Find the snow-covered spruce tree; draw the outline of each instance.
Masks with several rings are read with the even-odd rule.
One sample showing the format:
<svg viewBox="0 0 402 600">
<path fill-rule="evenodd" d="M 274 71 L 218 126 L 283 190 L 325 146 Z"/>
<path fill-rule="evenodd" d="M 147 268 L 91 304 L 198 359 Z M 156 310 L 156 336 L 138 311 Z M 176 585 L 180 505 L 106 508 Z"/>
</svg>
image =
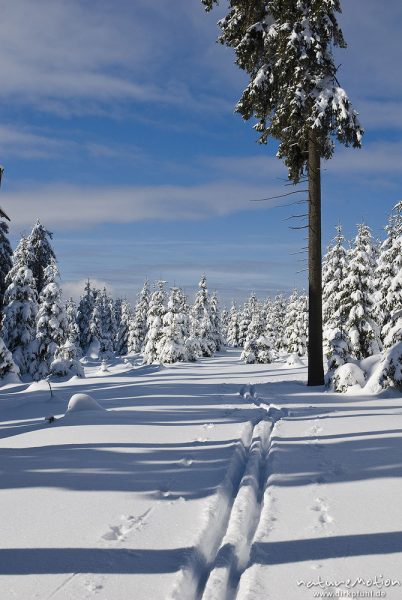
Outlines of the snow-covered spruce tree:
<svg viewBox="0 0 402 600">
<path fill-rule="evenodd" d="M 402 341 L 402 200 L 394 208 L 386 227 L 387 237 L 381 246 L 377 263 L 377 268 L 375 276 L 376 299 L 375 306 L 375 313 L 377 322 L 381 328 L 381 335 L 385 348 L 389 348 L 397 342 Z"/>
<path fill-rule="evenodd" d="M 188 354 L 185 342 L 188 331 L 188 317 L 183 311 L 182 296 L 180 288 L 172 288 L 167 306 L 167 310 L 163 318 L 163 325 L 161 338 L 158 345 L 158 360 L 163 363 L 173 363 L 188 360 Z"/>
<path fill-rule="evenodd" d="M 78 311 L 77 306 L 72 297 L 66 302 L 65 309 L 66 316 L 67 322 L 67 327 L 66 336 L 68 340 L 79 348 L 80 348 L 80 332 L 79 327 L 77 321 L 77 317 Z"/>
<path fill-rule="evenodd" d="M 128 345 L 128 352 L 131 353 L 142 352 L 147 331 L 147 319 L 149 307 L 150 293 L 148 281 L 145 281 L 142 289 L 138 296 L 138 301 L 134 310 L 134 314 L 129 326 Z"/>
<path fill-rule="evenodd" d="M 221 324 L 221 332 L 224 345 L 228 344 L 227 343 L 227 336 L 230 318 L 229 310 L 225 307 L 224 307 L 221 312 L 220 318 Z"/>
<path fill-rule="evenodd" d="M 270 339 L 266 335 L 265 312 L 260 305 L 254 313 L 250 324 L 248 330 L 241 358 L 245 363 L 268 363 L 272 362 L 272 344 Z"/>
<path fill-rule="evenodd" d="M 307 339 L 308 329 L 307 325 L 308 315 L 308 300 L 306 295 L 298 293 L 295 289 L 290 297 L 288 302 L 284 325 L 284 332 L 285 346 L 288 353 L 297 354 L 302 357 L 306 352 L 307 346 Z"/>
<path fill-rule="evenodd" d="M 15 274 L 14 279 L 6 289 L 4 297 L 4 312 L 1 337 L 9 350 L 13 354 L 13 359 L 19 368 L 21 375 L 27 375 L 30 371 L 30 366 L 34 358 L 32 350 L 32 343 L 35 338 L 36 328 L 36 316 L 38 308 L 36 288 L 32 273 L 27 267 L 21 267 Z"/>
<path fill-rule="evenodd" d="M 296 184 L 307 170 L 309 182 L 309 348 L 308 385 L 320 385 L 324 383 L 322 348 L 321 257 L 321 158 L 330 159 L 334 150 L 333 137 L 347 146 L 360 147 L 363 132 L 346 92 L 339 86 L 333 52 L 333 46 L 346 48 L 345 40 L 337 22 L 337 14 L 341 11 L 340 0 L 231 0 L 229 14 L 218 23 L 221 29 L 220 42 L 235 49 L 237 65 L 249 75 L 249 83 L 235 109 L 246 120 L 255 117 L 258 121 L 254 128 L 260 133 L 259 142 L 265 144 L 270 136 L 279 141 L 278 157 L 284 159 L 290 180 Z M 208 11 L 219 0 L 201 0 Z"/>
<path fill-rule="evenodd" d="M 108 322 L 106 326 L 108 333 L 108 337 L 110 337 L 110 352 L 114 352 L 116 348 L 116 340 L 118 331 L 118 327 L 116 317 L 115 306 L 115 302 L 111 295 L 107 293 L 106 306 L 106 313 L 108 318 Z"/>
<path fill-rule="evenodd" d="M 359 360 L 377 353 L 382 349 L 379 334 L 379 328 L 375 320 L 374 291 L 374 277 L 375 261 L 370 227 L 361 223 L 358 227 L 358 233 L 351 248 L 347 254 L 348 259 L 346 275 L 341 283 L 341 288 L 349 294 L 345 308 L 347 315 L 344 326 L 351 343 L 351 350 L 354 357 Z"/>
<path fill-rule="evenodd" d="M 218 297 L 215 291 L 211 296 L 210 304 L 210 308 L 212 327 L 212 338 L 216 351 L 221 351 L 224 345 L 224 340 L 222 332 L 222 328 L 221 317 L 219 310 L 219 304 Z"/>
<path fill-rule="evenodd" d="M 325 378 L 326 385 L 332 387 L 333 378 L 338 368 L 346 363 L 350 362 L 351 353 L 351 346 L 350 341 L 346 332 L 343 328 L 334 328 L 332 331 L 330 336 L 327 340 L 327 348 L 326 352 L 328 369 Z"/>
<path fill-rule="evenodd" d="M 88 279 L 84 289 L 84 293 L 81 297 L 78 307 L 77 314 L 77 324 L 79 328 L 79 334 L 80 344 L 83 354 L 86 354 L 92 341 L 92 333 L 90 327 L 91 319 L 95 304 L 95 301 L 99 291 L 92 287 L 90 282 Z"/>
<path fill-rule="evenodd" d="M 4 294 L 7 287 L 6 281 L 6 277 L 12 267 L 12 258 L 13 252 L 8 237 L 8 233 L 9 229 L 7 223 L 4 221 L 0 221 L 0 322 L 2 316 L 3 302 Z"/>
<path fill-rule="evenodd" d="M 273 339 L 275 352 L 278 353 L 285 351 L 285 342 L 284 338 L 285 334 L 285 328 L 284 328 L 287 303 L 285 296 L 282 294 L 277 294 L 274 299 L 271 309 L 267 314 L 266 330 L 269 337 Z"/>
<path fill-rule="evenodd" d="M 35 281 L 37 293 L 39 295 L 47 283 L 46 279 L 45 270 L 52 262 L 55 263 L 55 255 L 50 240 L 54 237 L 52 233 L 43 227 L 43 226 L 38 219 L 27 239 L 28 255 L 28 266 L 31 270 Z"/>
<path fill-rule="evenodd" d="M 113 303 L 113 307 L 114 319 L 116 326 L 116 335 L 119 329 L 122 314 L 122 310 L 123 298 L 117 298 L 112 300 Z"/>
<path fill-rule="evenodd" d="M 116 340 L 116 351 L 118 355 L 123 356 L 127 354 L 128 350 L 128 344 L 129 326 L 132 319 L 132 311 L 131 306 L 128 301 L 124 299 L 121 301 L 120 308 L 120 314 L 118 318 L 119 325 Z"/>
<path fill-rule="evenodd" d="M 65 342 L 67 337 L 68 323 L 62 300 L 60 287 L 57 281 L 58 273 L 53 259 L 45 270 L 43 279 L 48 282 L 43 289 L 39 298 L 39 309 L 36 316 L 36 338 L 32 346 L 35 357 L 30 366 L 30 372 L 34 380 L 38 380 L 46 378 L 51 372 L 51 365 L 55 359 L 58 351 Z"/>
<path fill-rule="evenodd" d="M 348 302 L 348 291 L 341 285 L 347 273 L 347 254 L 344 244 L 344 237 L 342 233 L 342 225 L 336 226 L 337 234 L 329 246 L 323 260 L 323 312 L 324 334 L 324 344 L 326 355 L 330 350 L 329 345 L 329 341 L 338 337 L 336 331 L 341 331 L 343 326 L 346 321 L 346 310 Z"/>
<path fill-rule="evenodd" d="M 199 290 L 196 295 L 195 301 L 190 314 L 191 320 L 190 335 L 193 340 L 194 349 L 197 355 L 207 357 L 212 356 L 216 349 L 213 337 L 213 327 L 211 315 L 210 302 L 205 273 L 199 283 Z M 194 347 L 199 344 L 199 351 Z"/>
<path fill-rule="evenodd" d="M 159 352 L 158 350 L 162 336 L 163 320 L 166 310 L 165 304 L 166 300 L 166 293 L 164 287 L 165 282 L 160 280 L 157 284 L 157 289 L 152 293 L 150 301 L 147 319 L 147 332 L 144 344 L 143 360 L 145 364 L 151 364 L 155 362 L 159 362 Z"/>
<path fill-rule="evenodd" d="M 99 355 L 104 358 L 107 358 L 113 355 L 114 342 L 113 338 L 114 334 L 112 308 L 112 304 L 111 299 L 105 287 L 103 290 L 98 292 L 96 296 L 94 306 L 90 320 L 89 328 L 92 340 L 98 340 L 99 344 Z"/>
<path fill-rule="evenodd" d="M 11 352 L 7 348 L 2 338 L 0 336 L 0 380 L 10 373 L 14 373 L 15 375 L 19 375 L 19 370 L 18 366 L 14 363 L 13 358 Z"/>
<path fill-rule="evenodd" d="M 51 374 L 60 377 L 76 375 L 80 377 L 84 377 L 84 372 L 82 366 L 79 361 L 82 355 L 82 351 L 80 345 L 80 331 L 76 320 L 77 316 L 77 305 L 71 297 L 66 304 L 65 310 L 67 323 L 66 338 L 64 342 L 56 350 L 54 359 L 50 366 L 50 370 Z"/>
<path fill-rule="evenodd" d="M 283 322 L 284 314 L 282 317 L 282 323 L 275 320 L 276 315 L 273 310 L 277 308 L 275 305 L 276 300 L 269 298 L 264 303 L 263 313 L 264 317 L 264 331 L 257 343 L 259 350 L 259 362 L 267 363 L 273 361 L 277 356 L 282 342 L 279 338 L 282 340 L 283 334 Z"/>
<path fill-rule="evenodd" d="M 243 308 L 239 317 L 239 346 L 244 346 L 247 337 L 248 329 L 252 320 L 253 316 L 257 312 L 258 302 L 256 296 L 254 292 L 252 292 L 249 299 L 244 303 Z"/>
<path fill-rule="evenodd" d="M 201 352 L 199 340 L 193 337 L 191 331 L 191 327 L 190 308 L 187 297 L 181 288 L 178 288 L 177 297 L 177 303 L 183 317 L 183 335 L 185 339 L 185 346 L 187 354 L 186 361 L 196 361 Z"/>
<path fill-rule="evenodd" d="M 6 277 L 5 282 L 6 288 L 14 281 L 16 276 L 18 272 L 21 268 L 27 268 L 31 260 L 31 252 L 28 243 L 28 236 L 23 236 L 20 240 L 12 255 L 12 266 L 8 273 Z"/>
<path fill-rule="evenodd" d="M 233 302 L 232 306 L 229 313 L 229 319 L 227 331 L 227 345 L 231 347 L 239 347 L 239 317 L 237 308 L 235 303 Z"/>
</svg>

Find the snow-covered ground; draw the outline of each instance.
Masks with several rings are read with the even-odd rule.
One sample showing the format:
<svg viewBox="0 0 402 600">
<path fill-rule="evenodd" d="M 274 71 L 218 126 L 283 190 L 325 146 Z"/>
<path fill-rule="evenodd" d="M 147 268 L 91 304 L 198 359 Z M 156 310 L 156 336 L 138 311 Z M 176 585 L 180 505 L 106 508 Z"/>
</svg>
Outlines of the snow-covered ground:
<svg viewBox="0 0 402 600">
<path fill-rule="evenodd" d="M 86 378 L 54 384 L 52 399 L 47 384 L 10 384 L 0 389 L 1 484 L 0 497 L 0 600 L 91 599 L 107 600 L 214 599 L 302 600 L 317 597 L 402 597 L 402 398 L 389 392 L 381 396 L 337 395 L 305 387 L 305 366 L 241 364 L 236 349 L 209 359 L 166 367 L 138 366 L 135 361 L 109 364 L 107 370 L 94 361 L 86 364 Z M 64 417 L 71 395 L 78 393 L 89 394 L 104 410 L 86 398 L 82 412 L 79 400 Z M 55 414 L 53 424 L 44 418 Z"/>
</svg>

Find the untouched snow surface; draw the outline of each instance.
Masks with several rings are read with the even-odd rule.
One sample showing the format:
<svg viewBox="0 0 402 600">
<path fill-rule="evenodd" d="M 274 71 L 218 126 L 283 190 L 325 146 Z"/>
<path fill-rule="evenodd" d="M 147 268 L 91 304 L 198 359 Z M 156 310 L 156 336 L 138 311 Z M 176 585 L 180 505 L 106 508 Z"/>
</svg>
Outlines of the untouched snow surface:
<svg viewBox="0 0 402 600">
<path fill-rule="evenodd" d="M 0 497 L 0 600 L 82 600 L 196 600 L 300 600 L 316 598 L 361 597 L 396 599 L 402 598 L 402 402 L 397 395 L 370 396 L 333 394 L 305 386 L 305 366 L 276 363 L 269 365 L 246 365 L 239 362 L 240 351 L 232 350 L 210 359 L 164 367 L 108 362 L 108 371 L 101 374 L 96 360 L 85 364 L 86 378 L 53 384 L 53 398 L 45 385 L 7 384 L 0 389 L 1 484 Z M 73 411 L 64 416 L 73 394 L 87 394 L 105 410 Z M 49 424 L 44 417 L 55 414 L 56 420 Z"/>
</svg>

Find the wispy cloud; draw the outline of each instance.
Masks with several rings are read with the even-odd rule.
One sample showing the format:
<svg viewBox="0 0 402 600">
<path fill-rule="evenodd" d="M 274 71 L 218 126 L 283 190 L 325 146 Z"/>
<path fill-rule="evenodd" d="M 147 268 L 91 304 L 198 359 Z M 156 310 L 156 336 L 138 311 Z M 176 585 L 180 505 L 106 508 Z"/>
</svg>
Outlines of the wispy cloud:
<svg viewBox="0 0 402 600">
<path fill-rule="evenodd" d="M 0 41 L 0 69 L 1 75 L 0 98 L 45 111 L 55 112 L 63 116 L 93 114 L 111 115 L 119 112 L 121 103 L 130 102 L 172 104 L 193 109 L 216 109 L 223 101 L 205 89 L 203 96 L 198 98 L 192 93 L 186 77 L 180 78 L 179 71 L 174 69 L 176 61 L 173 44 L 182 49 L 181 36 L 172 37 L 175 11 L 159 2 L 154 6 L 141 2 L 134 6 L 127 2 L 121 2 L 119 8 L 106 3 L 97 3 L 96 9 L 90 4 L 78 1 L 43 0 L 33 3 L 29 0 L 14 2 L 1 0 L 2 34 Z M 188 15 L 187 29 L 195 29 Z M 184 36 L 188 42 L 192 34 L 184 31 Z"/>
<path fill-rule="evenodd" d="M 249 201 L 253 198 L 265 197 L 268 192 L 275 196 L 280 190 L 278 186 L 269 187 L 261 185 L 242 185 L 229 182 L 221 182 L 194 186 L 175 186 L 169 185 L 140 187 L 142 186 L 84 187 L 61 185 L 52 185 L 2 194 L 2 204 L 6 207 L 14 225 L 27 228 L 38 217 L 45 219 L 50 227 L 67 228 L 87 227 L 104 223 L 126 223 L 152 219 L 163 220 L 192 220 L 225 215 L 244 210 L 252 210 L 262 207 Z"/>
<path fill-rule="evenodd" d="M 74 136 L 51 133 L 50 129 L 31 128 L 26 126 L 10 125 L 0 125 L 0 154 L 4 160 L 14 157 L 30 160 L 41 159 L 67 160 L 72 157 L 83 156 L 87 157 L 112 159 L 113 158 L 123 159 L 127 161 L 134 160 L 142 160 L 146 158 L 143 151 L 136 145 L 111 142 L 107 143 L 100 143 L 87 138 L 82 141 L 83 134 L 77 131 Z"/>
<path fill-rule="evenodd" d="M 210 181 L 191 185 L 165 185 L 89 186 L 65 184 L 26 186 L 14 191 L 3 190 L 2 203 L 7 209 L 14 224 L 20 227 L 29 227 L 36 218 L 44 218 L 49 226 L 60 228 L 83 228 L 106 223 L 126 223 L 153 220 L 167 221 L 176 220 L 195 220 L 266 208 L 287 202 L 282 199 L 272 198 L 287 193 L 288 189 L 284 187 L 285 169 L 279 160 L 264 155 L 248 157 L 200 157 L 190 168 L 199 176 L 207 169 Z M 402 174 L 402 142 L 386 142 L 366 145 L 360 151 L 339 148 L 332 160 L 326 165 L 329 177 L 342 175 L 344 185 L 356 178 L 366 177 L 368 187 L 373 178 L 387 177 L 389 183 L 398 183 Z M 87 150 L 108 157 L 118 153 L 122 150 L 95 146 Z M 40 151 L 42 140 L 28 137 L 28 141 L 34 145 L 38 142 Z M 262 203 L 251 201 L 265 198 L 271 199 Z"/>
<path fill-rule="evenodd" d="M 387 174 L 398 181 L 402 174 L 402 142 L 394 142 L 390 141 L 365 144 L 361 149 L 355 150 L 348 148 L 340 148 L 328 164 L 329 173 L 349 175 L 353 174 L 357 175 L 364 174 L 364 176 L 372 178 L 380 175 Z"/>
</svg>

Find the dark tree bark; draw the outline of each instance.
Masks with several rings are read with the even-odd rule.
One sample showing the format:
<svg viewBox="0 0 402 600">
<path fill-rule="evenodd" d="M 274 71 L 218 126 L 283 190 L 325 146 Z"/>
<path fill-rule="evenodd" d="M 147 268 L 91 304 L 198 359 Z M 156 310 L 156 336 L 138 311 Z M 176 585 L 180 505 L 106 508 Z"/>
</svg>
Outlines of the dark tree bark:
<svg viewBox="0 0 402 600">
<path fill-rule="evenodd" d="M 321 186 L 320 153 L 313 134 L 310 132 L 308 150 L 309 209 L 309 240 L 308 244 L 309 250 L 308 262 L 309 268 L 309 330 L 308 353 L 308 386 L 324 385 L 323 353 L 322 312 L 322 260 L 321 237 Z"/>
</svg>

